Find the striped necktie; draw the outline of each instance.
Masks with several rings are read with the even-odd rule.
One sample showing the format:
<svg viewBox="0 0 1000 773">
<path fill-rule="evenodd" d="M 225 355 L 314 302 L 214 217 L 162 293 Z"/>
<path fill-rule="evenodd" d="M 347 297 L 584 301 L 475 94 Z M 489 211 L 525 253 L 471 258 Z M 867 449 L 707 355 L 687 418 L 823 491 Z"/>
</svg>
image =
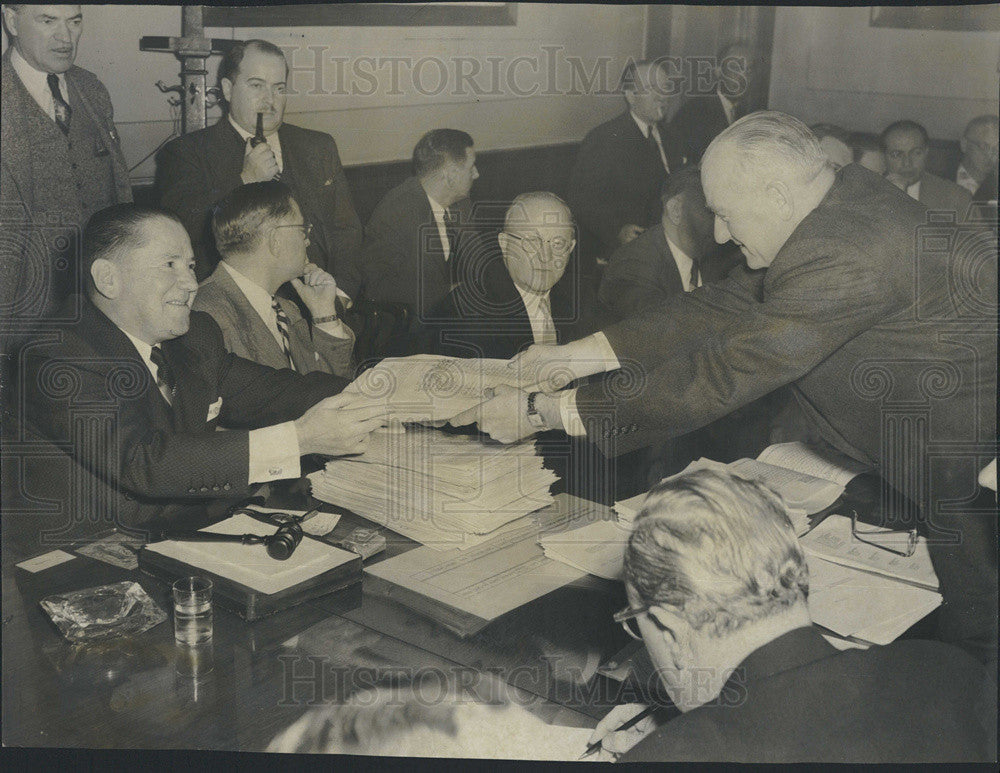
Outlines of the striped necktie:
<svg viewBox="0 0 1000 773">
<path fill-rule="evenodd" d="M 699 286 L 700 270 L 699 261 L 693 259 L 691 269 L 689 280 L 689 292 L 695 289 Z"/>
<path fill-rule="evenodd" d="M 289 319 L 278 302 L 277 298 L 272 297 L 272 308 L 275 314 L 277 325 L 281 338 L 281 343 L 283 351 L 288 361 L 288 367 L 294 370 L 295 368 L 292 358 L 291 352 L 289 331 L 290 325 Z"/>
<path fill-rule="evenodd" d="M 171 370 L 164 357 L 161 349 L 158 345 L 151 348 L 150 360 L 156 367 L 156 382 L 157 386 L 167 403 L 172 406 L 174 396 L 176 392 L 176 382 Z"/>
<path fill-rule="evenodd" d="M 47 77 L 47 82 L 53 97 L 55 120 L 58 126 L 64 135 L 69 135 L 69 127 L 72 111 L 69 105 L 62 96 L 59 82 L 58 75 L 54 73 L 49 73 Z"/>
</svg>

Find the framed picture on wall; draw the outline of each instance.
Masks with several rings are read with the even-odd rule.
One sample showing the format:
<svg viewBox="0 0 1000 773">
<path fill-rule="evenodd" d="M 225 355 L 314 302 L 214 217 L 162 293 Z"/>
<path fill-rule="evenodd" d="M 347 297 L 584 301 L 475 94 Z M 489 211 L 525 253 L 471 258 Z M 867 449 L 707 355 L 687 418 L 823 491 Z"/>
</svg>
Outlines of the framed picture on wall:
<svg viewBox="0 0 1000 773">
<path fill-rule="evenodd" d="M 355 2 L 262 6 L 204 6 L 204 24 L 208 27 L 255 27 L 330 26 L 511 26 L 516 24 L 516 3 L 506 2 L 357 3 Z"/>
<path fill-rule="evenodd" d="M 994 4 L 985 5 L 947 6 L 895 6 L 871 8 L 870 26 L 875 27 L 895 28 L 919 30 L 968 31 L 1000 31 L 1000 5 Z"/>
</svg>

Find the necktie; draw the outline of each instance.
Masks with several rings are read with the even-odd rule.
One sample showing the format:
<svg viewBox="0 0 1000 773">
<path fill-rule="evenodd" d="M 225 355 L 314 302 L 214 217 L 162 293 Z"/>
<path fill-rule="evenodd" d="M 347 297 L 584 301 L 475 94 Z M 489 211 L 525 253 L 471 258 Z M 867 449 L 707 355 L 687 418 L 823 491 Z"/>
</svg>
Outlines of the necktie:
<svg viewBox="0 0 1000 773">
<path fill-rule="evenodd" d="M 176 382 L 171 370 L 164 357 L 160 346 L 154 346 L 151 351 L 150 358 L 151 362 L 156 366 L 156 383 L 162 395 L 169 405 L 172 405 L 174 396 L 176 392 Z"/>
<path fill-rule="evenodd" d="M 557 334 L 552 316 L 550 298 L 547 294 L 540 297 L 537 311 L 539 327 L 536 344 L 554 345 L 558 344 Z"/>
<path fill-rule="evenodd" d="M 451 207 L 444 209 L 443 218 L 445 228 L 446 236 L 448 243 L 445 247 L 445 259 L 448 260 L 456 245 L 458 231 L 457 226 L 457 215 Z"/>
<path fill-rule="evenodd" d="M 651 124 L 650 127 L 649 137 L 653 142 L 659 154 L 664 169 L 669 176 L 670 173 L 669 166 L 663 146 L 660 134 L 658 128 L 655 124 Z"/>
<path fill-rule="evenodd" d="M 55 116 L 55 121 L 64 135 L 68 135 L 69 131 L 69 124 L 72 112 L 71 108 L 62 95 L 59 82 L 58 75 L 54 73 L 49 73 L 47 77 L 47 82 L 53 97 Z"/>
<path fill-rule="evenodd" d="M 290 324 L 289 319 L 281 307 L 276 298 L 272 298 L 272 308 L 275 314 L 277 325 L 281 338 L 281 343 L 283 351 L 288 361 L 288 368 L 295 369 L 291 353 L 289 332 Z"/>
<path fill-rule="evenodd" d="M 698 284 L 700 276 L 699 262 L 697 260 L 693 260 L 689 280 L 689 291 L 696 289 L 699 285 Z"/>
</svg>

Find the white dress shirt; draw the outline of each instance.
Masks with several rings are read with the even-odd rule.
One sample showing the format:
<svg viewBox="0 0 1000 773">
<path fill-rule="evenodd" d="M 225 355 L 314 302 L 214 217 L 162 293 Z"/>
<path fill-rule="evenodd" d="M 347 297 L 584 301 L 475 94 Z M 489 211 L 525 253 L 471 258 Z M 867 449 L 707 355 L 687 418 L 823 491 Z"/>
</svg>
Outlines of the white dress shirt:
<svg viewBox="0 0 1000 773">
<path fill-rule="evenodd" d="M 634 112 L 630 110 L 630 114 L 643 136 L 648 139 L 652 135 L 656 143 L 658 149 L 662 164 L 668 175 L 670 170 L 660 134 L 656 124 L 652 124 L 645 121 Z"/>
<path fill-rule="evenodd" d="M 726 118 L 728 124 L 732 124 L 734 121 L 736 103 L 723 94 L 720 89 L 716 91 L 722 105 Z"/>
<path fill-rule="evenodd" d="M 906 187 L 906 191 L 909 196 L 914 199 L 919 201 L 921 182 L 919 179 L 917 181 Z"/>
<path fill-rule="evenodd" d="M 543 293 L 537 293 L 526 290 L 515 284 L 525 306 L 531 327 L 534 343 L 539 344 L 554 345 L 558 343 L 556 330 L 551 311 L 550 293 L 547 291 Z"/>
<path fill-rule="evenodd" d="M 267 142 L 275 156 L 276 163 L 280 172 L 283 172 L 283 159 L 281 146 L 278 134 L 279 133 L 275 132 L 264 136 Z M 230 116 L 228 119 L 230 123 L 239 134 L 245 142 L 254 136 L 253 132 L 248 132 L 242 127 Z"/>
<path fill-rule="evenodd" d="M 964 188 L 974 195 L 980 186 L 980 182 L 975 179 L 961 163 L 957 171 L 955 180 L 956 184 Z"/>
<path fill-rule="evenodd" d="M 445 221 L 445 207 L 440 204 L 428 195 L 427 197 L 436 223 L 440 239 L 443 249 L 445 262 L 449 260 L 451 246 L 447 234 L 447 227 Z"/>
<path fill-rule="evenodd" d="M 301 476 L 300 453 L 294 422 L 286 422 L 281 424 L 249 431 L 249 456 L 248 485 Z M 151 359 L 152 346 L 122 330 L 135 347 L 150 373 L 155 384 L 157 381 L 157 368 Z"/>
<path fill-rule="evenodd" d="M 690 282 L 691 272 L 694 262 L 691 258 L 672 241 L 667 237 L 665 238 L 679 272 L 685 292 L 690 292 L 698 287 L 702 287 L 702 279 L 700 271 L 696 283 L 692 285 Z"/>
<path fill-rule="evenodd" d="M 11 53 L 11 65 L 28 92 L 39 106 L 51 119 L 55 122 L 55 107 L 53 95 L 47 81 L 48 73 L 35 69 L 21 56 L 16 47 L 13 47 Z M 68 103 L 69 97 L 65 75 L 61 73 L 58 76 L 62 98 Z"/>
</svg>

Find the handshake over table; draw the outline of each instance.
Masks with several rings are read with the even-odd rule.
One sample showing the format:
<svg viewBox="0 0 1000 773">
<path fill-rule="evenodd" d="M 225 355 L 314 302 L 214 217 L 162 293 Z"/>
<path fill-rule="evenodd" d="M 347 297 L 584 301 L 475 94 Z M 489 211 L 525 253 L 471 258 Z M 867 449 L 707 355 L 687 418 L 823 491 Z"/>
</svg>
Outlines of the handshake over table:
<svg viewBox="0 0 1000 773">
<path fill-rule="evenodd" d="M 543 429 L 561 428 L 557 391 L 577 380 L 605 369 L 596 366 L 593 359 L 577 357 L 570 347 L 534 345 L 510 360 L 486 359 L 465 359 L 426 355 L 387 359 L 363 373 L 344 390 L 343 397 L 354 396 L 365 403 L 382 407 L 384 416 L 391 421 L 420 423 L 436 426 L 463 426 L 476 424 L 481 431 L 504 443 L 514 442 Z M 535 416 L 529 417 L 528 397 L 533 392 L 541 393 L 531 408 Z"/>
</svg>

